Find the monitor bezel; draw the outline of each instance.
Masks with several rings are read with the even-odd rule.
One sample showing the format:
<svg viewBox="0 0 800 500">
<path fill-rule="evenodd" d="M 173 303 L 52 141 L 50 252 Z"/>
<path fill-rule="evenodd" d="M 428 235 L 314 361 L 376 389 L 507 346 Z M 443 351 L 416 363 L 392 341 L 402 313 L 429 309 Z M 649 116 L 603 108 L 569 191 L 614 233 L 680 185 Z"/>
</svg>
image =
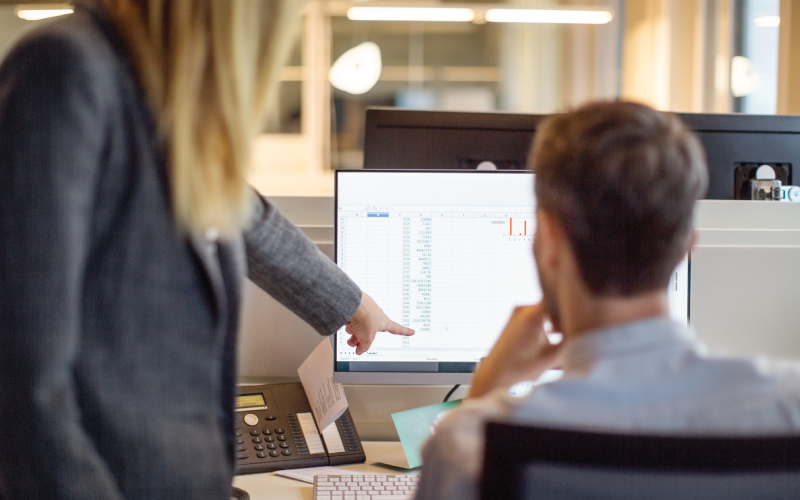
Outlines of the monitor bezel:
<svg viewBox="0 0 800 500">
<path fill-rule="evenodd" d="M 443 385 L 470 384 L 477 363 L 462 363 L 471 365 L 470 371 L 448 372 L 381 371 L 338 371 L 337 331 L 333 336 L 334 366 L 333 379 L 335 383 L 374 385 Z M 530 170 L 471 170 L 449 169 L 337 169 L 334 173 L 334 260 L 338 265 L 338 216 L 339 174 L 343 173 L 359 175 L 363 173 L 381 174 L 388 173 L 417 174 L 421 173 L 425 174 L 432 173 L 483 175 L 504 175 L 527 174 L 535 177 L 535 173 Z"/>
</svg>

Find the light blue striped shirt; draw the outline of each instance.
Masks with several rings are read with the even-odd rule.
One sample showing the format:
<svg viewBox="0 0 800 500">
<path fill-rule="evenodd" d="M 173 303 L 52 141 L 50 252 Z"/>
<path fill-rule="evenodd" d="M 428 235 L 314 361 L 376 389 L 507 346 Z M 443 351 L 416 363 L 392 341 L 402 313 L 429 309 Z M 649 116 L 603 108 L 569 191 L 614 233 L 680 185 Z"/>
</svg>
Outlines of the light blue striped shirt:
<svg viewBox="0 0 800 500">
<path fill-rule="evenodd" d="M 496 391 L 483 398 L 467 401 L 443 420 L 423 451 L 424 468 L 416 498 L 466 500 L 477 497 L 477 483 L 483 455 L 483 424 L 488 419 L 514 419 L 532 424 L 589 430 L 682 434 L 786 434 L 800 431 L 800 364 L 762 360 L 747 360 L 707 356 L 704 347 L 689 329 L 669 319 L 653 319 L 601 330 L 583 335 L 565 345 L 561 357 L 564 376 L 561 380 L 539 386 L 523 398 L 509 396 L 505 390 Z"/>
</svg>

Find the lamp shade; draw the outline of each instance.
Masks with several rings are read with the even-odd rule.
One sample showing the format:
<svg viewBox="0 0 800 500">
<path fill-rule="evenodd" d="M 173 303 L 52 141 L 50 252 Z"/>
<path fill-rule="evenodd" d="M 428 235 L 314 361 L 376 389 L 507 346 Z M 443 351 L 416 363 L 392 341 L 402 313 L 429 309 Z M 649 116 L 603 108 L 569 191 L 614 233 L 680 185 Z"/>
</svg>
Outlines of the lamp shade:
<svg viewBox="0 0 800 500">
<path fill-rule="evenodd" d="M 348 50 L 337 59 L 331 67 L 328 76 L 331 85 L 335 88 L 354 95 L 364 94 L 373 88 L 380 78 L 382 67 L 381 51 L 377 44 L 370 42 L 365 42 Z"/>
</svg>

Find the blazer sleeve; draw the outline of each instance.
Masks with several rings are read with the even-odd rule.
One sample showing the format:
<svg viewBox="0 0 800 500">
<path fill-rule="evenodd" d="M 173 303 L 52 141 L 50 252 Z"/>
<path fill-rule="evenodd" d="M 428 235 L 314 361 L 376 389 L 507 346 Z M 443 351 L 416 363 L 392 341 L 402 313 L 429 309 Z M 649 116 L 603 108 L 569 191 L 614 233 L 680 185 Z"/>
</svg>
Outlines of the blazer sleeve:
<svg viewBox="0 0 800 500">
<path fill-rule="evenodd" d="M 27 39 L 10 53 L 0 70 L 0 497 L 51 499 L 122 499 L 116 483 L 82 424 L 80 385 L 74 374 L 81 343 L 83 277 L 88 261 L 88 239 L 107 123 L 102 108 L 103 86 L 109 82 L 87 55 L 87 47 L 63 31 L 51 30 Z"/>
<path fill-rule="evenodd" d="M 322 335 L 330 335 L 349 321 L 360 303 L 361 293 L 359 287 L 273 206 L 258 194 L 254 194 L 255 209 L 252 224 L 245 234 L 245 240 L 249 278 L 265 291 L 304 320 Z"/>
</svg>

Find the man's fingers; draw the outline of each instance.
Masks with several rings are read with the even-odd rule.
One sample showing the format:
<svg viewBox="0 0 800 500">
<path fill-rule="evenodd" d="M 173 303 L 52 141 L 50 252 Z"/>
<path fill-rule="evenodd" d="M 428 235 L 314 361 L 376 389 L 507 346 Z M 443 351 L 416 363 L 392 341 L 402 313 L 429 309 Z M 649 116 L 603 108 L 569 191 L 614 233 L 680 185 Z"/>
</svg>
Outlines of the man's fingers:
<svg viewBox="0 0 800 500">
<path fill-rule="evenodd" d="M 544 323 L 544 310 L 540 303 L 535 305 L 521 306 L 516 306 L 512 314 L 512 318 L 516 317 L 530 323 Z"/>
<path fill-rule="evenodd" d="M 415 331 L 391 320 L 388 320 L 388 325 L 384 331 L 397 335 L 406 336 L 410 336 L 415 334 Z"/>
<path fill-rule="evenodd" d="M 514 309 L 513 313 L 506 326 L 504 333 L 516 339 L 531 336 L 537 336 L 544 333 L 544 315 L 541 307 L 537 305 L 533 306 L 520 306 Z"/>
<path fill-rule="evenodd" d="M 564 343 L 563 342 L 558 344 L 548 344 L 543 347 L 541 355 L 543 359 L 547 359 L 552 363 L 556 362 L 561 351 L 563 347 Z"/>
<path fill-rule="evenodd" d="M 352 347 L 356 347 L 358 344 L 358 339 L 354 336 L 350 335 L 352 336 L 347 340 L 347 344 Z"/>
</svg>

